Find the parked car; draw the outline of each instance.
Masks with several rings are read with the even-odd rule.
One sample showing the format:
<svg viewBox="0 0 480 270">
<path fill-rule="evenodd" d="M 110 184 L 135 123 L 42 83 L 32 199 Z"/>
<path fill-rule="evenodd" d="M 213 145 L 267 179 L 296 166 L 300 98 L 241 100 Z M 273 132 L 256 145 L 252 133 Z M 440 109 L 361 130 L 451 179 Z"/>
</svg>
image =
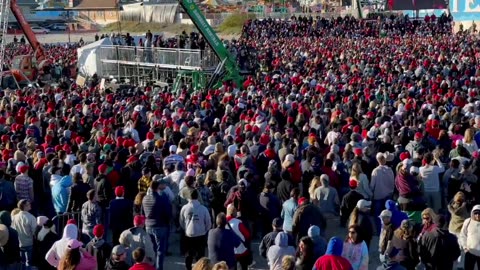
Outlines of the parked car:
<svg viewBox="0 0 480 270">
<path fill-rule="evenodd" d="M 39 26 L 32 26 L 32 31 L 36 34 L 46 34 L 50 33 L 50 30 Z"/>
<path fill-rule="evenodd" d="M 53 31 L 66 31 L 67 29 L 67 25 L 65 24 L 60 23 L 56 23 L 56 24 L 49 25 L 48 28 Z"/>
</svg>

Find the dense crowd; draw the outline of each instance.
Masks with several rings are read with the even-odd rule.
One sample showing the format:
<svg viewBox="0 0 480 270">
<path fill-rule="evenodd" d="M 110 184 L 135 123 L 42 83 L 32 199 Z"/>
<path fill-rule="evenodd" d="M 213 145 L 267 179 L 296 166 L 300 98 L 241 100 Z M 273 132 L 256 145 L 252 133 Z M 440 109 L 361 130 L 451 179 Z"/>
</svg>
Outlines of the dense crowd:
<svg viewBox="0 0 480 270">
<path fill-rule="evenodd" d="M 63 77 L 69 78 L 75 75 L 72 71 L 77 64 L 77 55 L 76 51 L 79 46 L 81 46 L 81 43 L 73 43 L 71 44 L 46 44 L 42 45 L 43 48 L 48 61 L 52 64 L 51 68 L 44 71 L 47 73 L 42 75 L 48 75 L 55 80 L 58 80 Z M 14 41 L 5 47 L 4 70 L 8 70 L 12 65 L 15 58 L 25 55 L 30 55 L 34 54 L 34 50 L 30 45 L 26 44 L 25 40 L 22 36 L 20 40 L 15 37 Z"/>
<path fill-rule="evenodd" d="M 0 166 L 0 269 L 164 269 L 164 257 L 175 251 L 168 247 L 173 233 L 180 234 L 180 254 L 185 257 L 185 269 L 248 269 L 256 253 L 268 260 L 269 269 L 360 270 L 375 269 L 368 254 L 378 254 L 379 269 L 473 269 L 480 266 L 480 190 L 478 180 L 480 169 L 480 81 L 478 36 L 463 34 L 452 34 L 452 19 L 445 15 L 411 21 L 408 17 L 389 17 L 376 20 L 293 18 L 287 21 L 269 20 L 246 22 L 242 37 L 228 43 L 240 63 L 257 63 L 255 75 L 247 77 L 241 86 L 226 81 L 221 88 L 194 92 L 185 84 L 177 95 L 157 86 L 99 90 L 97 77 L 82 87 L 65 79 L 59 85 L 0 91 Z M 74 57 L 59 47 L 52 47 L 50 57 Z M 345 227 L 347 235 L 327 235 L 327 227 Z M 378 235 L 378 252 L 370 251 L 374 235 Z M 254 239 L 261 240 L 259 250 L 251 249 Z M 63 220 L 70 212 L 76 218 Z"/>
</svg>

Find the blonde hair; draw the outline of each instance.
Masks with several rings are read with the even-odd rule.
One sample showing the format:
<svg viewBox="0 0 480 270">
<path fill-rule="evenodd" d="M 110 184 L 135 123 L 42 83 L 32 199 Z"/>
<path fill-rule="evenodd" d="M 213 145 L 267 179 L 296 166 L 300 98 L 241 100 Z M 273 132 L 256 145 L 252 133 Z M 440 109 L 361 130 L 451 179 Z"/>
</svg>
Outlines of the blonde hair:
<svg viewBox="0 0 480 270">
<path fill-rule="evenodd" d="M 212 270 L 229 270 L 229 268 L 226 262 L 224 261 L 222 261 L 217 263 L 213 266 Z"/>
<path fill-rule="evenodd" d="M 317 187 L 321 186 L 320 176 L 315 176 L 312 180 L 309 187 L 308 191 L 311 197 L 313 198 L 314 193 Z"/>
<path fill-rule="evenodd" d="M 204 257 L 200 259 L 194 264 L 193 270 L 208 270 L 212 269 L 212 265 L 210 259 L 205 257 Z"/>
<path fill-rule="evenodd" d="M 462 203 L 465 202 L 466 198 L 465 199 L 465 194 L 462 192 L 461 191 L 457 192 L 454 196 L 453 201 L 456 202 Z"/>
<path fill-rule="evenodd" d="M 234 205 L 232 204 L 230 204 L 227 206 L 226 213 L 227 211 L 226 215 L 228 216 L 232 216 L 237 213 L 235 212 L 237 211 Z"/>
<path fill-rule="evenodd" d="M 287 255 L 282 258 L 282 270 L 294 270 L 295 268 L 295 258 L 293 256 Z"/>
<path fill-rule="evenodd" d="M 429 216 L 431 219 L 432 224 L 434 219 L 435 219 L 436 215 L 436 214 L 432 208 L 427 208 L 423 210 L 421 214 L 422 218 L 425 215 Z"/>
<path fill-rule="evenodd" d="M 205 185 L 207 185 L 212 181 L 216 181 L 216 171 L 214 170 L 208 170 L 206 173 L 205 181 Z"/>
<path fill-rule="evenodd" d="M 472 142 L 474 138 L 474 133 L 473 129 L 470 128 L 466 129 L 466 130 L 464 134 L 464 142 L 467 143 L 472 143 Z"/>
<path fill-rule="evenodd" d="M 361 166 L 358 162 L 354 162 L 356 163 L 353 163 L 351 171 L 351 177 L 356 178 L 358 180 L 359 180 L 360 174 L 363 173 Z"/>
</svg>

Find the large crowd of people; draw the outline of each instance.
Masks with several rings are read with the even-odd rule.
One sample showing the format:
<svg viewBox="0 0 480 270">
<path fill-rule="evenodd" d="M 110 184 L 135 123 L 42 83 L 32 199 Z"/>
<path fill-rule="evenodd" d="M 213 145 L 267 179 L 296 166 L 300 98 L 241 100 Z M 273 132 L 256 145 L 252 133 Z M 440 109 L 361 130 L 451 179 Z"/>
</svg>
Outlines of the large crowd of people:
<svg viewBox="0 0 480 270">
<path fill-rule="evenodd" d="M 444 16 L 413 20 L 394 16 L 374 20 L 293 18 L 287 21 L 273 20 L 247 21 L 241 38 L 227 43 L 241 65 L 247 63 L 256 72 L 240 85 L 226 81 L 221 88 L 192 92 L 186 84 L 179 93 L 171 93 L 168 87 L 147 86 L 100 90 L 97 79 L 81 87 L 69 80 L 63 80 L 59 85 L 0 90 L 0 269 L 170 269 L 163 261 L 171 252 L 185 256 L 185 269 L 249 269 L 256 254 L 266 259 L 271 270 L 400 269 L 473 269 L 480 266 L 480 150 L 480 55 L 479 38 L 475 35 L 452 32 L 452 17 Z M 75 60 L 69 46 L 52 46 L 49 55 L 64 63 Z M 177 232 L 180 236 L 180 250 L 172 250 L 168 241 Z M 7 57 L 22 52 L 30 49 L 20 44 L 7 52 Z M 347 235 L 328 235 L 328 228 L 343 227 Z M 260 240 L 259 250 L 252 249 L 254 240 Z M 372 254 L 379 258 L 380 266 L 372 263 Z"/>
</svg>

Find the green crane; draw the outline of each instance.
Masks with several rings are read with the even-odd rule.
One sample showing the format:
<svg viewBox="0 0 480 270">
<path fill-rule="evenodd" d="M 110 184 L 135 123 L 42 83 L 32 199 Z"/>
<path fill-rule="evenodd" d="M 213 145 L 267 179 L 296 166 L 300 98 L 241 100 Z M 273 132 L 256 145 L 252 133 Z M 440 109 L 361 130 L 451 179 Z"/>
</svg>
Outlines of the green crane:
<svg viewBox="0 0 480 270">
<path fill-rule="evenodd" d="M 223 43 L 209 24 L 196 3 L 192 0 L 179 0 L 179 3 L 191 19 L 194 24 L 220 60 L 220 63 L 211 79 L 206 86 L 208 88 L 220 87 L 223 81 L 228 81 L 230 80 L 236 83 L 238 87 L 241 87 L 243 82 L 239 67 L 238 66 L 236 60 L 225 47 Z"/>
</svg>

